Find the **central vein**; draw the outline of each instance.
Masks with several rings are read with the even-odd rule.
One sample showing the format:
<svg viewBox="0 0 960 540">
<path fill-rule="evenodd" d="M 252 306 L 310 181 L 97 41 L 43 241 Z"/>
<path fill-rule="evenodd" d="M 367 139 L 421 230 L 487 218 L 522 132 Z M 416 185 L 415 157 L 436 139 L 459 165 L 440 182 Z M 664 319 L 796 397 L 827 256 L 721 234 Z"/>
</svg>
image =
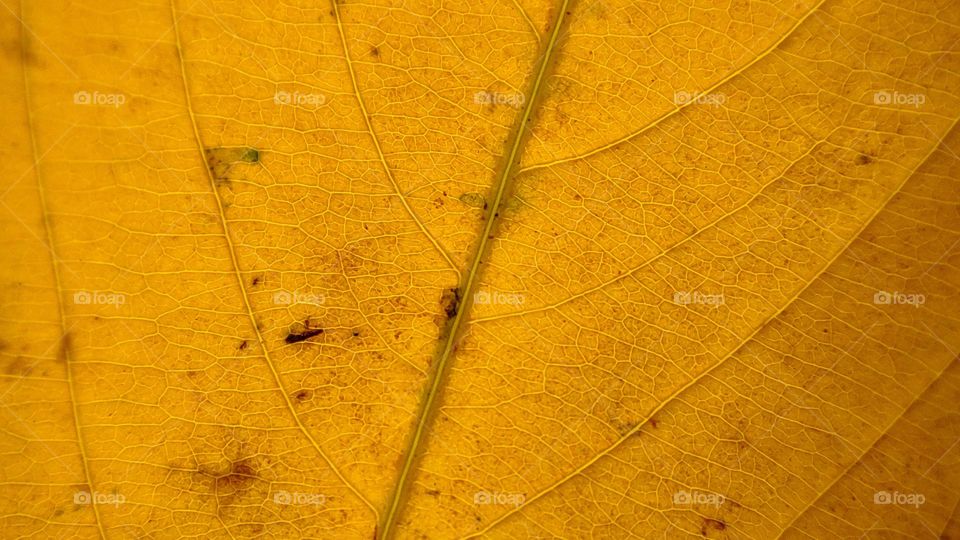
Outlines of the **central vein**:
<svg viewBox="0 0 960 540">
<path fill-rule="evenodd" d="M 467 313 L 471 307 L 473 291 L 478 280 L 479 269 L 488 249 L 490 239 L 499 219 L 499 211 L 509 187 L 525 141 L 532 113 L 538 103 L 538 97 L 543 87 L 547 72 L 555 53 L 558 37 L 569 6 L 575 0 L 561 0 L 558 5 L 556 20 L 538 63 L 528 99 L 508 144 L 509 152 L 503 155 L 502 172 L 499 176 L 495 189 L 495 195 L 487 216 L 479 242 L 464 281 L 460 288 L 462 301 L 449 327 L 442 350 L 432 375 L 428 381 L 428 389 L 422 401 L 416 427 L 408 446 L 403 465 L 380 530 L 380 538 L 388 539 L 393 536 L 397 520 L 404 504 L 418 450 L 431 423 L 437 396 L 443 385 L 449 362 L 453 354 L 455 344 L 462 329 Z"/>
</svg>

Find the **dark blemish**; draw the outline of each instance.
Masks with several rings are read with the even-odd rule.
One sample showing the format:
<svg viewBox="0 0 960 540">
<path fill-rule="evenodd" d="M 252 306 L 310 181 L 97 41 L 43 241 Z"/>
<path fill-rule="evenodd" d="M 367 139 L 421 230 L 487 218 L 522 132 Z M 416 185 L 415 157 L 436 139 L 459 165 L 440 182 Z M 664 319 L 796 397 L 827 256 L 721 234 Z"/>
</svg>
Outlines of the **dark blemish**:
<svg viewBox="0 0 960 540">
<path fill-rule="evenodd" d="M 56 517 L 62 516 L 64 514 L 64 510 L 60 508 L 57 508 L 54 513 L 53 516 Z"/>
<path fill-rule="evenodd" d="M 60 363 L 67 363 L 72 349 L 72 338 L 69 332 L 63 334 L 60 341 L 56 358 Z"/>
<path fill-rule="evenodd" d="M 654 429 L 658 428 L 658 421 L 655 419 L 651 418 L 649 421 L 649 422 Z"/>
<path fill-rule="evenodd" d="M 238 350 L 243 350 L 247 349 L 248 345 L 248 343 L 245 339 L 244 341 L 242 341 L 238 348 L 240 349 Z"/>
<path fill-rule="evenodd" d="M 375 57 L 379 57 L 380 53 L 379 49 L 375 46 L 376 47 L 372 47 L 370 51 L 371 55 Z"/>
<path fill-rule="evenodd" d="M 252 281 L 252 285 L 255 286 L 259 284 L 261 279 L 259 278 L 261 277 L 255 277 Z"/>
<path fill-rule="evenodd" d="M 711 530 L 722 531 L 726 529 L 726 524 L 722 521 L 709 518 L 705 518 L 704 523 L 701 529 L 701 533 L 703 536 L 707 536 L 708 530 L 713 529 Z"/>
<path fill-rule="evenodd" d="M 249 147 L 213 147 L 205 149 L 205 153 L 207 164 L 211 174 L 217 183 L 221 184 L 228 181 L 227 174 L 232 166 L 237 162 L 254 163 L 258 163 L 260 155 L 257 149 Z"/>
<path fill-rule="evenodd" d="M 859 165 L 865 165 L 869 164 L 873 162 L 873 160 L 870 156 L 865 154 L 860 154 L 856 159 L 856 163 Z"/>
<path fill-rule="evenodd" d="M 461 293 L 458 287 L 454 287 L 446 290 L 443 292 L 441 300 L 441 305 L 448 319 L 454 318 L 458 312 L 461 299 Z"/>
<path fill-rule="evenodd" d="M 29 363 L 24 357 L 18 356 L 11 364 L 4 369 L 4 372 L 9 375 L 24 377 L 28 376 L 33 373 L 32 367 L 33 363 Z"/>
<path fill-rule="evenodd" d="M 358 337 L 360 335 L 359 331 L 353 331 L 352 333 L 353 337 Z"/>
<path fill-rule="evenodd" d="M 295 396 L 295 397 L 298 401 L 302 402 L 310 398 L 310 392 L 306 390 L 300 390 Z"/>
<path fill-rule="evenodd" d="M 426 493 L 427 494 L 431 496 L 438 496 L 440 495 L 440 491 L 431 489 L 432 490 L 427 490 Z"/>
<path fill-rule="evenodd" d="M 286 336 L 285 341 L 287 344 L 291 344 L 301 342 L 306 340 L 310 338 L 323 333 L 325 331 L 322 329 L 308 329 L 303 332 L 299 333 L 290 333 Z"/>
<path fill-rule="evenodd" d="M 229 472 L 216 477 L 215 482 L 217 489 L 225 488 L 229 487 L 235 490 L 242 489 L 258 478 L 257 472 L 251 464 L 249 459 L 243 459 L 239 461 L 232 463 Z"/>
<path fill-rule="evenodd" d="M 480 193 L 472 192 L 460 194 L 458 200 L 468 206 L 474 208 L 482 208 L 486 209 L 487 205 L 485 198 Z"/>
</svg>

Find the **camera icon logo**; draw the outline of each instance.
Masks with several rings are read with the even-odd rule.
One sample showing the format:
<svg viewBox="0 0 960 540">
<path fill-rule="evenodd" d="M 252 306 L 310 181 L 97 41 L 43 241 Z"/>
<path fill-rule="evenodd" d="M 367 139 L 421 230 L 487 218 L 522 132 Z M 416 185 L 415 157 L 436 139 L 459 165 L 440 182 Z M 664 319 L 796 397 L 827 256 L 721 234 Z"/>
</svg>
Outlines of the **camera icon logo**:
<svg viewBox="0 0 960 540">
<path fill-rule="evenodd" d="M 273 499 L 276 504 L 285 505 L 292 504 L 293 499 L 291 493 L 286 491 L 277 491 L 274 495 Z"/>
<path fill-rule="evenodd" d="M 91 104 L 92 100 L 91 94 L 86 91 L 82 90 L 77 92 L 73 96 L 73 103 L 80 105 L 87 105 Z"/>
<path fill-rule="evenodd" d="M 281 291 L 274 293 L 273 298 L 274 304 L 279 305 L 288 305 L 292 304 L 293 300 L 291 293 L 287 291 Z"/>
<path fill-rule="evenodd" d="M 878 291 L 874 296 L 874 303 L 880 305 L 888 305 L 892 303 L 893 297 L 891 293 L 884 291 Z"/>
<path fill-rule="evenodd" d="M 87 305 L 92 304 L 93 296 L 90 292 L 86 291 L 79 291 L 74 294 L 74 303 L 81 305 Z"/>
<path fill-rule="evenodd" d="M 885 91 L 879 91 L 874 93 L 874 103 L 878 105 L 886 105 L 891 104 L 892 100 L 892 93 Z"/>
<path fill-rule="evenodd" d="M 92 497 L 90 493 L 85 491 L 79 491 L 74 493 L 74 503 L 78 505 L 88 505 L 92 503 Z"/>
<path fill-rule="evenodd" d="M 274 100 L 275 104 L 280 105 L 287 105 L 291 103 L 291 93 L 284 91 L 279 91 L 275 93 Z"/>
</svg>

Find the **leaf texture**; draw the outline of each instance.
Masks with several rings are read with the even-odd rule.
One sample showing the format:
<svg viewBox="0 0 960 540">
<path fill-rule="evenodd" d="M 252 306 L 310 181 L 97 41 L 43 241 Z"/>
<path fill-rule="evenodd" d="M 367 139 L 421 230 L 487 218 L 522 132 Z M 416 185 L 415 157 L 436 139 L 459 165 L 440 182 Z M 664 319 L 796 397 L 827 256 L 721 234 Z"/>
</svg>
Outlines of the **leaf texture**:
<svg viewBox="0 0 960 540">
<path fill-rule="evenodd" d="M 960 536 L 960 185 L 960 14 L 951 0 L 646 1 L 612 0 L 229 2 L 222 0 L 2 1 L 0 214 L 4 235 L 0 281 L 0 530 L 8 538 L 951 538 Z"/>
</svg>

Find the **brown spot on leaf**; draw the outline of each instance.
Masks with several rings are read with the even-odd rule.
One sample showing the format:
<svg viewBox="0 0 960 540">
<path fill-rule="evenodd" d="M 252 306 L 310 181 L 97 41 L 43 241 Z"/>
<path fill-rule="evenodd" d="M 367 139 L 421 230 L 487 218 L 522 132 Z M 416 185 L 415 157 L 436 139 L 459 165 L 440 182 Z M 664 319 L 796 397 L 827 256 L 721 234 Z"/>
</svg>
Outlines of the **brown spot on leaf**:
<svg viewBox="0 0 960 540">
<path fill-rule="evenodd" d="M 63 363 L 67 363 L 69 358 L 72 353 L 72 338 L 69 332 L 62 334 L 59 344 L 56 357 L 59 362 Z"/>
<path fill-rule="evenodd" d="M 12 376 L 23 377 L 29 376 L 33 371 L 32 363 L 29 362 L 23 357 L 18 356 L 14 361 L 4 368 L 5 373 Z"/>
<path fill-rule="evenodd" d="M 724 531 L 726 528 L 726 523 L 723 521 L 709 518 L 705 518 L 702 525 L 701 530 L 701 534 L 706 537 L 710 531 Z"/>
<path fill-rule="evenodd" d="M 312 337 L 323 334 L 324 330 L 319 328 L 317 329 L 306 329 L 305 331 L 297 333 L 290 333 L 286 336 L 285 341 L 287 344 L 291 344 L 301 342 L 307 340 Z"/>
<path fill-rule="evenodd" d="M 448 320 L 453 319 L 458 312 L 461 299 L 461 293 L 459 287 L 455 287 L 444 290 L 441 299 L 441 306 Z"/>
<path fill-rule="evenodd" d="M 227 472 L 216 477 L 215 482 L 219 494 L 221 488 L 232 489 L 235 491 L 244 489 L 259 477 L 250 458 L 246 458 L 231 463 L 230 468 Z"/>
</svg>

